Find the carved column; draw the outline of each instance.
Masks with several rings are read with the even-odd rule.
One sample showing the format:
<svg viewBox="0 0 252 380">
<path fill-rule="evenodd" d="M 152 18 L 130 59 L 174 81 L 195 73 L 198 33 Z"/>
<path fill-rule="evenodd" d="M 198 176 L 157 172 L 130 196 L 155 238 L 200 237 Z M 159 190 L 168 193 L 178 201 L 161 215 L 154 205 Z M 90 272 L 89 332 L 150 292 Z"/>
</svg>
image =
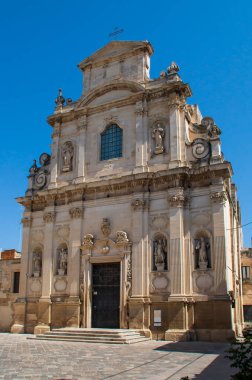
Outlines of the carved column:
<svg viewBox="0 0 252 380">
<path fill-rule="evenodd" d="M 35 327 L 34 332 L 36 334 L 45 332 L 50 330 L 51 316 L 51 301 L 50 294 L 51 296 L 52 276 L 53 240 L 54 223 L 56 215 L 54 209 L 47 209 L 43 216 L 43 218 L 45 225 L 44 233 L 45 237 L 44 244 L 43 260 L 42 275 L 42 295 L 39 300 L 38 311 L 38 325 Z"/>
<path fill-rule="evenodd" d="M 21 333 L 25 332 L 26 307 L 27 287 L 27 276 L 29 272 L 29 246 L 31 226 L 32 222 L 31 213 L 25 213 L 25 215 L 22 219 L 23 229 L 22 252 L 21 268 L 20 275 L 20 286 L 19 297 L 13 305 L 14 311 L 14 323 L 11 328 L 11 333 Z"/>
<path fill-rule="evenodd" d="M 181 115 L 180 116 L 181 111 L 180 108 L 181 102 L 178 97 L 179 96 L 174 95 L 170 100 L 169 106 L 170 112 L 170 162 L 169 167 L 172 168 L 177 167 L 177 165 L 181 163 L 182 157 L 182 145 L 184 145 L 182 130 Z"/>
<path fill-rule="evenodd" d="M 54 128 L 54 130 L 52 136 L 52 147 L 51 166 L 50 183 L 48 187 L 49 189 L 54 188 L 58 185 L 56 183 L 57 181 L 58 165 L 58 161 L 59 151 L 58 153 L 59 145 L 59 141 L 61 124 L 58 122 L 56 122 Z"/>
<path fill-rule="evenodd" d="M 132 260 L 132 294 L 129 301 L 130 327 L 133 328 L 139 328 L 145 330 L 149 329 L 150 320 L 149 303 L 149 269 L 148 240 L 148 199 L 144 199 L 142 194 L 136 195 L 136 193 L 132 203 L 132 218 L 133 226 L 132 230 L 133 237 Z"/>
<path fill-rule="evenodd" d="M 75 179 L 75 183 L 80 183 L 84 182 L 85 178 L 85 143 L 86 139 L 87 119 L 87 114 L 85 114 L 82 118 L 78 120 L 78 130 L 79 134 L 77 142 L 78 146 L 77 153 L 77 178 Z"/>
<path fill-rule="evenodd" d="M 182 339 L 186 332 L 187 320 L 186 308 L 184 303 L 185 285 L 185 270 L 184 247 L 184 206 L 187 200 L 183 188 L 178 187 L 168 190 L 168 196 L 170 219 L 170 262 L 171 284 L 171 294 L 168 300 L 168 307 L 171 311 L 172 314 L 176 313 L 177 317 L 172 321 L 171 326 L 165 333 L 165 339 L 167 340 Z"/>
<path fill-rule="evenodd" d="M 170 272 L 172 273 L 171 286 L 171 296 L 180 296 L 185 292 L 184 269 L 183 244 L 184 240 L 184 223 L 183 219 L 184 215 L 184 211 L 183 209 L 187 199 L 184 193 L 184 188 L 173 188 L 168 191 L 168 200 L 170 208 Z"/>
<path fill-rule="evenodd" d="M 83 271 L 83 281 L 82 285 L 83 299 L 82 324 L 82 327 L 86 327 L 91 328 L 91 268 L 90 259 L 92 252 L 94 241 L 93 235 L 88 234 L 84 236 L 84 240 L 80 248 L 82 252 L 81 257 L 81 267 Z"/>
<path fill-rule="evenodd" d="M 228 278 L 232 278 L 232 270 L 230 270 L 230 274 L 226 268 L 226 252 L 227 248 L 231 253 L 231 247 L 226 247 L 225 240 L 225 234 L 228 234 L 229 232 L 224 230 L 228 227 L 225 220 L 225 206 L 227 198 L 226 194 L 223 190 L 217 191 L 218 187 L 212 186 L 210 198 L 212 205 L 213 236 L 213 249 L 211 249 L 211 259 L 212 265 L 215 270 L 215 288 L 217 294 L 227 294 L 227 290 L 226 275 L 228 282 Z M 232 284 L 230 284 L 231 288 L 232 290 Z M 229 241 L 230 244 L 230 238 Z"/>
<path fill-rule="evenodd" d="M 145 115 L 144 105 L 142 101 L 136 104 L 136 109 L 135 113 L 136 117 L 136 154 L 135 152 L 136 158 L 136 168 L 134 171 L 135 173 L 142 172 L 144 171 L 143 166 L 145 165 L 146 159 L 146 146 L 147 142 L 145 143 L 144 139 L 147 138 L 147 133 L 145 133 L 144 128 L 146 127 L 144 121 L 144 113 Z"/>
<path fill-rule="evenodd" d="M 79 282 L 80 260 L 80 256 L 81 236 L 82 226 L 83 210 L 83 206 L 81 205 L 70 208 L 69 213 L 71 217 L 70 241 L 71 243 L 69 259 L 68 266 L 68 274 L 70 285 L 70 297 L 79 297 Z"/>
</svg>

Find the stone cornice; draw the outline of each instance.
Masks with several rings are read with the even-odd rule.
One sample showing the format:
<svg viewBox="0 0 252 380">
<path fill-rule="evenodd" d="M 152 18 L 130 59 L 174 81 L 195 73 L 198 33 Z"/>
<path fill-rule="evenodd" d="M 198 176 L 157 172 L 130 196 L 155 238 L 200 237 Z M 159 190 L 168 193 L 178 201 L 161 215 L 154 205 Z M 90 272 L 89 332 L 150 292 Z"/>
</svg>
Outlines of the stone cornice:
<svg viewBox="0 0 252 380">
<path fill-rule="evenodd" d="M 140 84 L 137 84 L 133 82 L 123 81 L 114 82 L 112 82 L 93 91 L 86 95 L 77 102 L 75 108 L 64 112 L 55 114 L 48 117 L 47 122 L 54 127 L 56 123 L 60 123 L 60 124 L 91 115 L 109 110 L 107 108 L 118 108 L 135 104 L 136 102 L 141 101 L 145 98 L 148 101 L 156 100 L 168 102 L 168 106 L 171 107 L 178 106 L 176 107 L 185 106 L 185 98 L 191 96 L 191 90 L 188 84 L 185 84 L 180 82 L 170 83 L 156 87 L 152 85 L 145 87 Z M 118 100 L 114 100 L 97 106 L 89 106 L 90 102 L 100 96 L 110 91 L 121 89 L 119 88 L 130 89 L 135 92 L 128 96 Z"/>
<path fill-rule="evenodd" d="M 222 163 L 194 169 L 187 167 L 182 167 L 174 169 L 164 170 L 157 173 L 151 172 L 128 175 L 113 179 L 104 179 L 77 184 L 71 184 L 58 189 L 46 190 L 41 190 L 32 196 L 28 196 L 17 198 L 18 203 L 22 204 L 27 210 L 38 211 L 44 210 L 48 206 L 52 205 L 52 201 L 57 206 L 70 204 L 77 201 L 89 201 L 97 198 L 97 196 L 104 198 L 116 196 L 123 196 L 138 193 L 160 191 L 178 187 L 188 188 L 196 182 L 202 182 L 202 186 L 207 186 L 211 185 L 213 179 L 220 178 L 230 178 L 232 174 L 232 169 L 230 163 Z"/>
</svg>

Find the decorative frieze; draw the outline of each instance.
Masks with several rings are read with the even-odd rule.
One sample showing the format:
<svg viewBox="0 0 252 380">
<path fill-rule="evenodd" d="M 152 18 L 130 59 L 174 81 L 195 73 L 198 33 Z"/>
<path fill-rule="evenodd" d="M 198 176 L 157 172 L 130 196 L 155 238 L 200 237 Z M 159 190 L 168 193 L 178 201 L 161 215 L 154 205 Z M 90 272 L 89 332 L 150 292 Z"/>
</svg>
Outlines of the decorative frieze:
<svg viewBox="0 0 252 380">
<path fill-rule="evenodd" d="M 147 208 L 148 206 L 148 204 L 146 200 L 138 199 L 134 199 L 131 204 L 132 209 L 135 211 L 143 210 Z"/>
<path fill-rule="evenodd" d="M 224 191 L 219 191 L 221 192 L 216 192 L 211 194 L 210 196 L 210 200 L 211 199 L 213 203 L 217 203 L 224 204 L 227 200 L 226 192 Z"/>
<path fill-rule="evenodd" d="M 23 217 L 25 218 L 22 218 L 21 222 L 23 225 L 23 227 L 31 227 L 32 222 L 32 218 L 28 217 Z"/>
<path fill-rule="evenodd" d="M 43 215 L 43 219 L 45 223 L 54 223 L 56 217 L 56 213 L 54 212 L 48 212 Z"/>
<path fill-rule="evenodd" d="M 72 219 L 82 218 L 83 214 L 83 209 L 79 207 L 73 207 L 75 208 L 71 208 L 69 211 L 69 213 Z"/>
</svg>

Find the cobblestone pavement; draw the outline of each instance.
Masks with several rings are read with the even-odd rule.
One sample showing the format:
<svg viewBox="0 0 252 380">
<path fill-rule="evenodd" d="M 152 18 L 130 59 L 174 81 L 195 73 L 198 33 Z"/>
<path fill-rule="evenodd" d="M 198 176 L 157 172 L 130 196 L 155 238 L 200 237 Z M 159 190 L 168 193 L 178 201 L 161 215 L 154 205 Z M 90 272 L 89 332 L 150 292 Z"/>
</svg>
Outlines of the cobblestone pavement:
<svg viewBox="0 0 252 380">
<path fill-rule="evenodd" d="M 71 379 L 75 380 L 80 379 L 91 380 L 110 379 L 114 380 L 125 379 L 133 379 L 178 380 L 187 375 L 190 379 L 213 380 L 220 380 L 230 379 L 230 374 L 235 372 L 230 368 L 230 361 L 224 358 L 228 345 L 220 343 L 192 342 L 169 343 L 162 341 L 149 341 L 130 345 L 100 344 L 76 342 L 40 341 L 26 338 L 31 335 L 0 334 L 0 379 L 12 379 L 21 380 L 25 379 L 44 380 L 48 379 L 59 380 Z"/>
</svg>

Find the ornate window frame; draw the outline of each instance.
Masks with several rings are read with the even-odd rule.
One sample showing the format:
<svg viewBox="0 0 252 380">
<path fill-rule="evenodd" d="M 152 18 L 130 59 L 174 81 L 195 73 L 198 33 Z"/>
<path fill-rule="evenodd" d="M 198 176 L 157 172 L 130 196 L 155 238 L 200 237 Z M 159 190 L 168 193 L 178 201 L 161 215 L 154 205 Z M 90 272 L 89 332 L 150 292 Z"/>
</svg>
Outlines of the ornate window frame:
<svg viewBox="0 0 252 380">
<path fill-rule="evenodd" d="M 99 157 L 100 161 L 105 161 L 113 159 L 115 159 L 123 157 L 123 130 L 116 122 L 112 122 L 108 124 L 100 134 L 100 146 Z M 115 145 L 109 146 L 109 141 L 110 137 L 113 141 L 114 139 L 113 144 L 115 143 Z"/>
</svg>

